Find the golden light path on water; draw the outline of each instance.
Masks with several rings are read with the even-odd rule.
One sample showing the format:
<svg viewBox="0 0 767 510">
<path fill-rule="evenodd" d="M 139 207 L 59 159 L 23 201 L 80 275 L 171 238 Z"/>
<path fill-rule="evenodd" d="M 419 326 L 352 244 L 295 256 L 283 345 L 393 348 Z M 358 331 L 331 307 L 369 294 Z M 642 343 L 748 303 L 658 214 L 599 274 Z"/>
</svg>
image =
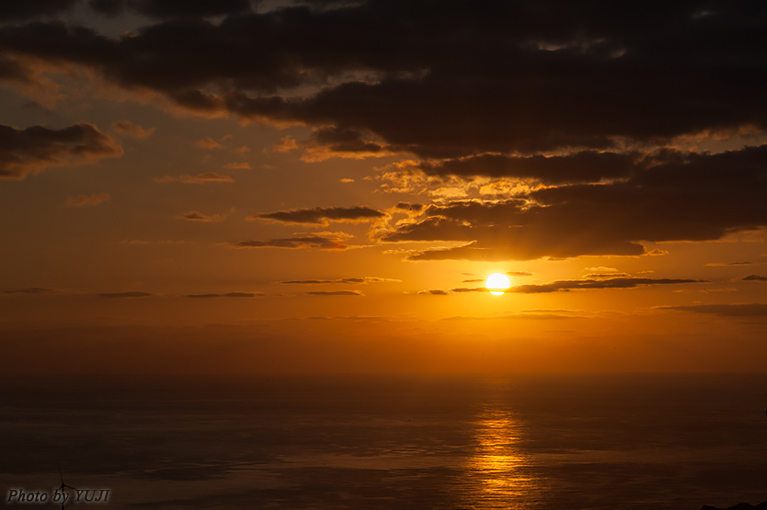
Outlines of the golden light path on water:
<svg viewBox="0 0 767 510">
<path fill-rule="evenodd" d="M 529 459 L 520 452 L 520 425 L 510 411 L 487 408 L 476 423 L 476 452 L 467 465 L 467 471 L 472 480 L 469 490 L 473 499 L 470 503 L 477 508 L 494 508 L 519 509 L 527 507 L 540 491 L 535 479 L 528 474 Z"/>
</svg>

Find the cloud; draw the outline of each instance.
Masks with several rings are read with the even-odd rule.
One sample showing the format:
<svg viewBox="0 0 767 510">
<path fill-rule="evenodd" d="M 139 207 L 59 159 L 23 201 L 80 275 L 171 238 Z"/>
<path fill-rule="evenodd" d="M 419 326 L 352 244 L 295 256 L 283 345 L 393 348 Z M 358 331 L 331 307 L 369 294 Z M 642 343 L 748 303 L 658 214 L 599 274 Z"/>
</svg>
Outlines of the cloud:
<svg viewBox="0 0 767 510">
<path fill-rule="evenodd" d="M 31 287 L 29 288 L 11 289 L 2 291 L 2 294 L 48 294 L 56 292 L 54 289 L 45 288 L 37 287 Z"/>
<path fill-rule="evenodd" d="M 33 175 L 51 166 L 72 166 L 93 163 L 103 158 L 116 157 L 123 155 L 123 149 L 110 137 L 99 131 L 94 125 L 86 123 L 79 123 L 57 130 L 38 125 L 21 130 L 0 123 L 0 179 L 23 179 L 28 175 Z"/>
<path fill-rule="evenodd" d="M 91 9 L 102 14 L 112 16 L 125 11 L 132 11 L 147 16 L 157 18 L 175 18 L 210 17 L 235 13 L 249 10 L 250 6 L 249 0 L 217 0 L 213 2 L 201 2 L 154 0 L 88 0 L 88 4 Z M 53 3 L 49 0 L 45 3 Z"/>
<path fill-rule="evenodd" d="M 766 39 L 758 11 L 738 3 L 697 1 L 610 5 L 588 10 L 562 0 L 551 0 L 543 10 L 536 1 L 511 2 L 491 0 L 478 5 L 462 3 L 439 5 L 441 23 L 433 23 L 434 4 L 423 1 L 409 2 L 407 8 L 380 1 L 329 4 L 313 2 L 275 3 L 271 9 L 252 13 L 246 0 L 211 2 L 163 2 L 155 0 L 89 0 L 90 7 L 104 14 L 131 12 L 158 19 L 154 23 L 113 39 L 91 30 L 54 21 L 2 26 L 0 48 L 52 62 L 67 62 L 95 69 L 106 79 L 128 90 L 152 90 L 183 108 L 201 113 L 225 112 L 248 119 L 307 125 L 336 137 L 316 136 L 328 151 L 349 154 L 351 150 L 400 150 L 428 158 L 531 155 L 563 150 L 611 151 L 625 141 L 635 144 L 662 143 L 703 132 L 714 133 L 747 125 L 765 128 L 762 92 L 756 79 L 766 68 L 759 51 Z M 37 2 L 27 7 L 6 7 L 7 15 L 22 20 L 36 11 Z M 40 12 L 52 12 L 73 3 L 45 2 Z M 493 172 L 517 172 L 503 163 Z M 706 8 L 712 15 L 695 16 Z M 344 145 L 340 133 L 352 140 Z"/>
<path fill-rule="evenodd" d="M 178 216 L 179 218 L 184 219 L 189 221 L 204 222 L 219 222 L 223 221 L 226 217 L 226 215 L 219 214 L 209 215 L 196 211 L 189 211 Z"/>
<path fill-rule="evenodd" d="M 272 239 L 267 241 L 261 241 L 257 240 L 245 241 L 233 244 L 234 247 L 243 248 L 286 248 L 290 249 L 307 248 L 312 248 L 328 250 L 344 250 L 349 247 L 341 237 L 328 237 L 316 235 L 309 235 L 307 236 L 300 236 L 289 238 Z"/>
<path fill-rule="evenodd" d="M 79 0 L 10 0 L 0 3 L 0 19 L 6 20 L 11 19 L 24 19 L 42 15 L 52 15 L 71 9 Z"/>
<path fill-rule="evenodd" d="M 766 276 L 756 275 L 750 275 L 743 278 L 744 281 L 760 281 L 767 282 L 767 278 Z"/>
<path fill-rule="evenodd" d="M 106 298 L 138 298 L 149 297 L 153 295 L 151 293 L 135 291 L 131 291 L 127 292 L 107 293 L 98 294 L 98 296 Z"/>
<path fill-rule="evenodd" d="M 566 292 L 574 290 L 617 289 L 622 289 L 656 285 L 678 285 L 694 283 L 706 283 L 706 280 L 679 279 L 660 279 L 621 277 L 619 278 L 599 279 L 562 280 L 546 284 L 514 286 L 504 291 L 508 293 L 536 294 L 541 293 Z M 485 286 L 478 287 L 467 287 L 453 288 L 449 290 L 431 290 L 419 291 L 419 294 L 444 295 L 470 293 L 478 292 L 483 293 L 490 292 Z M 466 280 L 467 283 L 476 282 L 484 280 Z"/>
<path fill-rule="evenodd" d="M 321 284 L 361 284 L 372 283 L 395 282 L 401 282 L 401 280 L 395 279 L 376 277 L 348 277 L 344 278 L 341 278 L 330 280 L 310 279 L 304 280 L 286 280 L 279 283 L 286 284 L 312 285 Z"/>
<path fill-rule="evenodd" d="M 195 145 L 200 148 L 205 149 L 222 149 L 224 146 L 211 138 L 206 138 L 195 141 Z"/>
<path fill-rule="evenodd" d="M 206 172 L 196 175 L 198 176 L 182 175 L 178 177 L 167 176 L 151 179 L 157 183 L 168 183 L 177 182 L 189 184 L 218 183 L 233 183 L 234 181 L 232 177 L 214 172 Z"/>
<path fill-rule="evenodd" d="M 223 297 L 234 298 L 247 298 L 264 296 L 266 294 L 259 292 L 231 292 L 223 294 L 193 294 L 187 295 L 184 297 L 195 298 L 219 298 Z"/>
<path fill-rule="evenodd" d="M 272 152 L 285 153 L 297 149 L 298 145 L 295 139 L 289 136 L 284 137 L 278 142 L 272 146 Z"/>
<path fill-rule="evenodd" d="M 317 296 L 364 296 L 364 294 L 358 291 L 343 290 L 341 291 L 315 291 L 307 292 L 306 295 Z"/>
<path fill-rule="evenodd" d="M 460 288 L 454 288 L 450 290 L 450 292 L 455 293 L 461 293 L 482 292 L 489 292 L 489 290 L 485 287 L 479 287 L 467 288 L 464 287 Z"/>
<path fill-rule="evenodd" d="M 417 167 L 429 175 L 448 175 L 470 177 L 476 176 L 497 177 L 510 177 L 522 179 L 532 179 L 547 184 L 559 184 L 581 182 L 597 182 L 601 180 L 627 177 L 634 167 L 637 154 L 624 154 L 612 152 L 582 151 L 564 156 L 546 156 L 542 155 L 524 156 L 513 156 L 501 154 L 483 154 L 464 158 L 422 162 Z"/>
<path fill-rule="evenodd" d="M 269 213 L 265 213 L 254 216 L 250 216 L 249 219 L 262 219 L 288 223 L 315 224 L 325 225 L 332 221 L 367 221 L 385 217 L 385 213 L 370 208 L 365 206 L 358 206 L 356 207 L 336 207 L 305 209 L 299 209 Z"/>
<path fill-rule="evenodd" d="M 610 278 L 623 277 L 630 277 L 630 275 L 626 273 L 614 272 L 609 272 L 607 273 L 594 273 L 586 274 L 583 278 L 590 279 Z"/>
<path fill-rule="evenodd" d="M 85 206 L 95 206 L 110 200 L 111 199 L 111 195 L 107 193 L 96 193 L 98 194 L 84 195 L 80 195 L 76 197 L 71 197 L 67 198 L 65 205 L 78 207 Z"/>
<path fill-rule="evenodd" d="M 448 295 L 448 292 L 444 290 L 437 289 L 434 289 L 430 290 L 422 290 L 417 293 L 420 295 L 431 295 L 444 296 Z"/>
<path fill-rule="evenodd" d="M 251 167 L 249 163 L 247 162 L 231 162 L 224 165 L 224 168 L 231 169 L 250 169 Z"/>
<path fill-rule="evenodd" d="M 527 271 L 508 271 L 504 273 L 509 276 L 518 277 L 524 277 L 531 276 L 534 274 Z M 485 282 L 487 278 L 475 278 L 473 279 L 468 279 L 461 281 L 464 283 L 472 283 Z"/>
<path fill-rule="evenodd" d="M 475 260 L 523 260 L 547 257 L 562 258 L 584 255 L 641 255 L 647 253 L 641 242 L 692 241 L 716 240 L 732 233 L 767 226 L 767 212 L 763 198 L 767 192 L 767 181 L 763 163 L 767 156 L 767 144 L 714 154 L 699 154 L 670 150 L 661 151 L 634 168 L 629 178 L 608 183 L 575 185 L 534 189 L 522 196 L 503 200 L 462 200 L 427 206 L 413 221 L 404 222 L 380 234 L 381 241 L 464 241 L 463 245 L 454 248 L 424 251 L 409 256 L 410 260 L 470 259 Z"/>
<path fill-rule="evenodd" d="M 515 286 L 507 290 L 507 292 L 532 294 L 537 293 L 545 293 L 576 290 L 611 289 L 620 289 L 633 288 L 642 286 L 665 285 L 677 285 L 695 283 L 706 283 L 706 280 L 684 279 L 673 279 L 663 278 L 659 279 L 645 278 L 613 278 L 609 279 L 597 279 L 568 280 L 556 281 L 548 284 Z"/>
<path fill-rule="evenodd" d="M 563 0 L 513 2 L 452 3 L 439 6 L 441 23 L 434 23 L 434 5 L 424 1 L 409 2 L 405 7 L 377 0 L 342 4 L 276 2 L 271 8 L 252 11 L 244 0 L 217 3 L 95 0 L 88 4 L 101 13 L 131 12 L 156 19 L 117 37 L 62 21 L 17 22 L 0 25 L 0 76 L 42 84 L 44 72 L 32 73 L 32 63 L 46 69 L 66 67 L 84 71 L 130 93 L 162 98 L 174 108 L 207 116 L 219 115 L 311 130 L 310 139 L 300 142 L 312 159 L 400 154 L 413 159 L 408 192 L 421 193 L 426 185 L 452 179 L 433 190 L 441 204 L 407 212 L 416 215 L 378 234 L 382 242 L 454 241 L 461 246 L 412 254 L 411 260 L 520 260 L 601 255 L 631 256 L 664 254 L 644 246 L 652 242 L 717 240 L 732 233 L 767 226 L 765 164 L 767 145 L 715 154 L 668 150 L 682 140 L 713 139 L 745 131 L 765 136 L 767 103 L 759 79 L 767 70 L 761 50 L 767 43 L 767 35 L 759 10 L 736 2 L 706 1 L 607 4 L 588 10 Z M 89 162 L 110 153 L 67 150 L 57 157 L 18 149 L 19 144 L 4 145 L 0 133 L 0 177 L 21 178 L 53 164 Z M 453 198 L 479 177 L 497 180 L 486 186 L 487 191 L 510 190 L 519 181 L 544 183 L 519 193 L 491 193 L 498 201 L 457 201 Z M 19 21 L 31 15 L 32 7 L 6 7 L 8 16 Z M 220 148 L 223 144 L 210 138 L 197 141 L 200 147 Z M 316 215 L 305 222 L 322 224 L 333 219 Z M 49 1 L 41 4 L 41 14 L 58 10 Z M 19 153 L 9 159 L 8 145 Z"/>
<path fill-rule="evenodd" d="M 134 124 L 129 121 L 116 121 L 112 123 L 112 131 L 119 133 L 128 135 L 136 139 L 143 139 L 148 137 L 155 132 L 155 128 L 146 129 L 139 125 Z"/>
<path fill-rule="evenodd" d="M 665 310 L 673 310 L 733 317 L 748 317 L 752 316 L 761 317 L 767 317 L 767 304 L 756 303 L 750 304 L 721 304 L 701 305 L 679 306 L 664 306 L 658 308 Z"/>
<path fill-rule="evenodd" d="M 758 264 L 756 262 L 748 261 L 737 261 L 739 262 L 721 263 L 708 263 L 705 265 L 709 267 L 732 266 L 739 266 L 754 265 Z"/>
</svg>

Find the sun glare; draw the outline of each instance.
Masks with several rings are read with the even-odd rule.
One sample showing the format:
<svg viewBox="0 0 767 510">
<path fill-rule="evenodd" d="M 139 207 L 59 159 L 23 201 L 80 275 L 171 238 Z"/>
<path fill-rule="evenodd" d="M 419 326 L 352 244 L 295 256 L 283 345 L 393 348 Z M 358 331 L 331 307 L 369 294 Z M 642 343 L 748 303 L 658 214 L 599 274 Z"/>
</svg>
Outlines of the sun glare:
<svg viewBox="0 0 767 510">
<path fill-rule="evenodd" d="M 499 296 L 504 294 L 505 292 L 511 285 L 510 279 L 505 275 L 501 273 L 492 273 L 487 279 L 485 283 L 486 287 L 492 295 Z"/>
</svg>

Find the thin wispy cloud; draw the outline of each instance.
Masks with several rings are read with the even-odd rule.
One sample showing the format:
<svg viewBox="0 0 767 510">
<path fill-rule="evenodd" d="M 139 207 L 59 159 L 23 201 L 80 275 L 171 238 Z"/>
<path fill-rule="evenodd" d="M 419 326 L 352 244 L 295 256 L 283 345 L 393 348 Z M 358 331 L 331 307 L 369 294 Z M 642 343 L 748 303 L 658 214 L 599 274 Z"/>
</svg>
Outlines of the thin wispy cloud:
<svg viewBox="0 0 767 510">
<path fill-rule="evenodd" d="M 312 224 L 326 225 L 330 222 L 345 222 L 368 221 L 378 219 L 385 217 L 385 213 L 365 206 L 357 206 L 355 207 L 336 207 L 305 209 L 299 209 L 269 213 L 264 213 L 247 217 L 251 220 L 267 220 L 285 223 Z"/>
<path fill-rule="evenodd" d="M 224 221 L 227 215 L 219 214 L 208 215 L 197 211 L 190 211 L 177 216 L 181 219 L 184 219 L 189 221 L 206 223 L 219 222 Z"/>
<path fill-rule="evenodd" d="M 70 197 L 66 200 L 65 205 L 72 207 L 95 206 L 108 201 L 111 199 L 111 195 L 107 193 L 95 193 L 97 194 L 85 195 L 80 195 L 76 197 Z"/>
<path fill-rule="evenodd" d="M 124 134 L 136 139 L 143 139 L 149 137 L 155 132 L 156 128 L 145 129 L 143 126 L 135 124 L 129 121 L 116 121 L 112 123 L 112 131 L 119 134 Z"/>
<path fill-rule="evenodd" d="M 165 176 L 151 179 L 155 182 L 160 183 L 169 183 L 178 182 L 188 184 L 220 183 L 233 183 L 234 179 L 230 176 L 221 174 L 214 172 L 205 172 L 195 176 L 187 175 L 182 175 L 177 177 L 171 176 Z"/>
<path fill-rule="evenodd" d="M 280 238 L 263 241 L 257 240 L 244 241 L 232 244 L 234 247 L 243 248 L 285 248 L 289 249 L 312 248 L 327 250 L 346 250 L 349 246 L 342 238 L 334 237 L 327 237 L 315 235 L 309 235 L 307 236 L 299 236 L 288 238 Z"/>
<path fill-rule="evenodd" d="M 344 277 L 346 278 L 341 278 L 329 280 L 316 279 L 294 280 L 288 280 L 279 282 L 285 284 L 309 285 L 328 284 L 354 284 L 377 283 L 397 282 L 401 282 L 401 280 L 388 278 L 372 277 Z"/>
<path fill-rule="evenodd" d="M 362 292 L 358 291 L 344 290 L 338 291 L 311 291 L 306 293 L 306 295 L 315 296 L 365 296 Z"/>
</svg>

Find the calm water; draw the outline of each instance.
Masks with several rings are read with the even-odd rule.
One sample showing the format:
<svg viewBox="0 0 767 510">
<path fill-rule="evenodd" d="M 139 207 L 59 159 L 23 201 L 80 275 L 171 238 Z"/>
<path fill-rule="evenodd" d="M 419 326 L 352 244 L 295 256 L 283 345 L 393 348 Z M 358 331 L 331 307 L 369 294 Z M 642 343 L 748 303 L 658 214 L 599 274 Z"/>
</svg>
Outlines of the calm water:
<svg viewBox="0 0 767 510">
<path fill-rule="evenodd" d="M 10 488 L 52 492 L 60 483 L 57 465 L 61 466 L 67 484 L 80 488 L 112 490 L 108 505 L 67 505 L 67 508 L 263 509 L 699 509 L 704 503 L 724 507 L 743 501 L 754 503 L 767 500 L 767 375 L 695 376 L 633 376 L 414 377 L 400 376 L 279 377 L 167 380 L 0 380 L 0 485 L 6 505 Z M 18 508 L 55 508 L 50 505 L 14 504 Z"/>
</svg>

